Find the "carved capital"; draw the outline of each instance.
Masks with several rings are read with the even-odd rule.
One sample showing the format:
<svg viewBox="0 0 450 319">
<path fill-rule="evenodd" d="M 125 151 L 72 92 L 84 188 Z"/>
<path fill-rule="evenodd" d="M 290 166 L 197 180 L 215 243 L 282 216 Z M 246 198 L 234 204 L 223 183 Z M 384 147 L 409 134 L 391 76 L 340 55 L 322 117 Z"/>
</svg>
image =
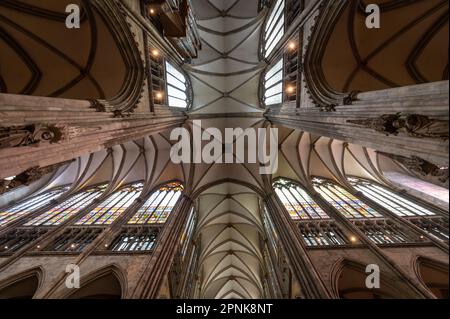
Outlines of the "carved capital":
<svg viewBox="0 0 450 319">
<path fill-rule="evenodd" d="M 408 157 L 393 154 L 382 152 L 378 152 L 378 153 L 398 162 L 406 168 L 416 174 L 431 180 L 438 180 L 442 184 L 446 185 L 448 183 L 449 173 L 448 167 L 440 167 L 434 164 L 416 156 Z"/>
<path fill-rule="evenodd" d="M 335 112 L 336 110 L 336 108 L 337 104 L 328 104 L 330 105 L 326 105 L 320 106 L 320 111 L 323 112 Z"/>
<path fill-rule="evenodd" d="M 58 127 L 54 125 L 42 124 L 32 124 L 28 125 L 5 127 L 0 127 L 0 149 L 4 148 L 28 146 L 32 145 L 36 145 L 42 142 L 50 143 L 51 144 L 59 142 L 63 139 L 64 131 L 64 127 Z"/>
<path fill-rule="evenodd" d="M 354 101 L 357 101 L 358 99 L 357 97 L 359 93 L 362 93 L 359 91 L 352 91 L 345 97 L 344 97 L 343 101 L 343 105 L 352 105 Z"/>
<path fill-rule="evenodd" d="M 33 167 L 21 173 L 16 176 L 11 180 L 0 180 L 0 195 L 21 186 L 27 186 L 43 177 L 44 176 L 55 171 L 55 170 L 64 165 L 68 164 L 73 161 L 68 161 L 48 166 L 42 167 Z"/>
<path fill-rule="evenodd" d="M 113 117 L 116 118 L 127 118 L 131 116 L 131 113 L 122 111 L 123 110 L 114 110 L 113 113 Z"/>
<path fill-rule="evenodd" d="M 407 114 L 398 113 L 394 114 L 385 114 L 377 118 L 373 118 L 357 120 L 346 120 L 350 123 L 369 128 L 387 135 L 398 135 L 401 131 L 412 137 L 423 138 L 439 138 L 445 140 L 447 140 L 449 136 L 449 122 L 444 120 L 431 119 L 427 116 L 416 114 Z"/>
<path fill-rule="evenodd" d="M 91 105 L 90 108 L 96 110 L 96 112 L 106 112 L 106 106 L 104 104 L 97 100 L 90 100 Z"/>
</svg>

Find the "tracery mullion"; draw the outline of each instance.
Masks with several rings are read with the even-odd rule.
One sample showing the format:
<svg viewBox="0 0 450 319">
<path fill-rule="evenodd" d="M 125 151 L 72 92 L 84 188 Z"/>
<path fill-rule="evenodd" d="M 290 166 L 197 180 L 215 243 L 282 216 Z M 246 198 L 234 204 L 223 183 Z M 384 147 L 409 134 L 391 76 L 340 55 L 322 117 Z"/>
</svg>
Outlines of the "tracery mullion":
<svg viewBox="0 0 450 319">
<path fill-rule="evenodd" d="M 51 209 L 45 212 L 41 213 L 41 214 L 30 221 L 24 224 L 24 226 L 38 226 L 48 221 L 54 217 L 58 214 L 63 212 L 67 209 L 71 207 L 80 201 L 82 201 L 85 197 L 89 196 L 89 193 L 86 193 L 82 192 L 78 194 L 76 194 L 62 203 Z M 60 209 L 63 208 L 62 210 Z"/>
<path fill-rule="evenodd" d="M 276 191 L 277 195 L 279 195 L 281 200 L 283 201 L 283 206 L 285 207 L 289 214 L 291 218 L 298 219 L 302 220 L 301 219 L 301 217 L 290 202 L 286 197 L 283 191 L 283 188 L 277 188 Z M 293 216 L 288 208 L 286 208 L 286 202 L 290 206 L 292 211 L 297 215 L 297 218 L 293 218 L 296 216 Z M 282 196 L 283 198 L 281 198 Z M 284 199 L 284 202 L 283 200 Z"/>
<path fill-rule="evenodd" d="M 95 224 L 111 224 L 120 214 L 120 210 L 124 207 L 128 207 L 130 202 L 138 195 L 136 191 L 134 189 L 133 191 L 129 193 L 125 193 L 125 196 L 122 196 L 120 200 L 116 203 L 118 204 L 122 203 L 121 206 L 117 207 L 113 206 L 109 208 L 107 212 L 106 212 L 100 217 L 96 220 Z M 106 214 L 110 214 L 108 213 L 112 212 L 109 216 Z M 102 220 L 105 216 L 107 217 L 103 220 Z"/>
<path fill-rule="evenodd" d="M 144 218 L 144 224 L 145 222 L 145 214 L 146 214 L 148 210 L 156 200 L 160 193 L 159 191 L 155 191 L 146 201 L 143 206 L 139 208 L 138 212 L 132 217 L 128 223 L 129 224 L 140 224 L 142 219 Z M 146 204 L 149 203 L 148 205 Z"/>
<path fill-rule="evenodd" d="M 413 202 L 405 199 L 400 196 L 399 196 L 393 192 L 391 192 L 388 194 L 401 202 L 405 205 L 407 205 L 405 207 L 409 209 L 410 211 L 414 211 L 417 215 L 426 216 L 424 215 L 432 216 L 430 215 L 435 215 L 434 213 L 422 207 L 421 207 Z M 372 186 L 372 189 L 376 190 L 379 192 L 385 192 L 385 190 L 377 186 Z M 407 206 L 413 207 L 414 207 L 414 210 L 408 208 L 409 207 Z M 422 212 L 423 211 L 425 211 L 430 213 L 430 214 Z"/>
<path fill-rule="evenodd" d="M 271 11 L 271 14 L 266 26 L 265 29 L 266 32 L 270 30 L 273 25 L 275 25 L 275 23 L 273 23 L 276 18 L 277 15 L 279 14 L 280 8 L 284 0 L 280 0 L 282 1 L 278 1 L 277 3 Z"/>
<path fill-rule="evenodd" d="M 94 192 L 90 193 L 87 193 L 82 200 L 75 203 L 61 212 L 54 216 L 49 220 L 48 220 L 43 224 L 46 225 L 51 225 L 60 224 L 62 219 L 63 220 L 68 218 L 65 218 L 70 215 L 73 211 L 78 209 L 78 211 L 80 211 L 90 203 L 90 201 L 97 197 L 98 192 Z"/>
<path fill-rule="evenodd" d="M 174 74 L 168 70 L 166 70 L 166 73 L 175 79 L 175 81 L 180 82 L 181 85 L 182 83 L 182 86 L 186 87 L 186 80 L 183 78 L 181 78 Z M 169 80 L 168 83 L 170 83 Z M 173 84 L 172 85 L 173 87 Z"/>
<path fill-rule="evenodd" d="M 185 96 L 186 96 L 186 92 L 181 90 L 173 85 L 169 83 L 167 84 L 168 86 L 169 87 Z M 172 96 L 175 97 L 177 96 Z"/>
<path fill-rule="evenodd" d="M 266 92 L 278 85 L 280 85 L 280 83 L 284 80 L 282 79 L 281 79 L 265 89 L 266 91 Z M 284 72 L 281 71 L 277 72 L 274 76 L 279 74 L 277 73 L 281 73 L 281 77 L 283 77 L 283 73 Z M 277 93 L 267 96 L 267 98 L 271 97 L 280 93 Z M 269 80 L 265 81 L 266 83 L 269 82 L 270 78 Z M 273 76 L 272 77 L 273 79 Z"/>
<path fill-rule="evenodd" d="M 50 243 L 44 250 L 65 250 L 69 243 L 68 239 L 69 237 L 70 236 L 65 236 L 65 233 L 63 233 L 63 234 L 57 237 L 55 241 Z M 71 229 L 70 231 L 69 229 L 69 234 L 71 237 L 75 230 Z"/>
<path fill-rule="evenodd" d="M 87 246 L 94 241 L 97 236 L 103 231 L 95 229 L 93 230 L 86 230 L 83 235 L 82 240 L 80 244 L 80 250 L 84 249 Z"/>
<path fill-rule="evenodd" d="M 298 195 L 302 200 L 303 198 L 304 203 L 309 206 L 316 216 L 316 217 L 309 216 L 313 219 L 322 219 L 322 217 L 317 211 L 311 204 L 309 200 L 303 196 L 301 192 L 297 189 L 299 187 L 297 186 L 292 188 Z M 306 210 L 308 209 L 304 208 L 306 212 L 308 211 Z"/>
<path fill-rule="evenodd" d="M 351 206 L 354 210 L 358 212 L 359 215 L 363 218 L 370 218 L 377 217 L 376 211 L 375 213 L 370 212 L 367 208 L 358 203 L 349 197 L 335 185 L 332 185 L 331 190 L 334 194 L 338 193 L 340 198 L 345 198 L 344 201 Z M 364 210 L 366 212 L 368 216 L 364 216 L 355 206 L 360 208 Z M 355 197 L 356 200 L 360 200 L 358 199 Z M 349 199 L 350 203 L 347 201 Z M 348 194 L 352 196 L 354 195 Z"/>
<path fill-rule="evenodd" d="M 72 232 L 70 237 L 67 237 L 68 241 L 66 246 L 65 248 L 66 252 L 68 249 L 72 251 L 82 250 L 82 247 L 80 247 L 86 234 L 87 229 L 78 229 L 74 232 L 76 232 L 75 236 L 73 236 Z"/>
<path fill-rule="evenodd" d="M 358 185 L 354 187 L 363 193 L 366 193 L 366 196 L 373 200 L 377 202 L 380 202 L 380 204 L 384 203 L 387 207 L 389 209 L 396 213 L 397 215 L 401 217 L 406 216 L 415 216 L 417 215 L 413 213 L 412 215 L 404 213 L 403 210 L 399 211 L 399 209 L 394 207 L 390 202 L 386 201 L 385 197 L 381 196 L 383 195 L 378 194 L 371 189 L 368 189 L 366 186 L 364 189 L 360 186 Z"/>
<path fill-rule="evenodd" d="M 333 198 L 334 197 L 329 194 L 331 193 L 336 197 L 341 198 L 335 194 L 330 191 L 327 186 L 319 185 L 318 187 L 322 192 L 322 196 L 324 195 L 329 198 L 328 202 L 330 202 L 344 217 L 349 218 L 360 218 L 351 213 L 351 211 L 356 211 L 353 207 L 349 206 L 347 202 L 345 200 L 346 205 L 352 210 L 349 210 L 338 201 Z M 358 213 L 357 211 L 358 216 L 362 216 Z"/>
<path fill-rule="evenodd" d="M 285 9 L 284 0 L 280 0 L 277 4 L 276 12 L 274 7 L 273 14 L 268 22 L 268 26 L 265 29 L 265 43 L 264 47 L 266 56 L 272 52 L 274 47 L 276 46 L 277 42 L 275 41 L 281 32 L 284 31 L 284 11 Z M 267 35 L 270 30 L 271 33 L 268 37 Z M 278 32 L 274 31 L 278 30 Z"/>
<path fill-rule="evenodd" d="M 150 219 L 154 218 L 155 213 L 157 210 L 159 206 L 160 206 L 164 199 L 167 195 L 168 191 L 166 190 L 160 192 L 159 196 L 161 196 L 161 198 L 158 202 L 158 203 L 155 207 L 151 212 L 149 216 L 144 219 L 143 224 L 148 224 Z M 148 207 L 151 208 L 151 206 Z M 141 223 L 140 220 L 139 223 Z"/>
<path fill-rule="evenodd" d="M 280 33 L 281 33 L 284 28 L 284 15 L 282 14 L 280 14 L 277 19 L 275 24 L 272 26 L 274 27 L 271 34 L 267 40 L 266 43 L 266 48 L 273 48 L 269 50 L 267 50 L 267 52 L 271 52 L 276 44 L 276 39 Z"/>
<path fill-rule="evenodd" d="M 100 206 L 95 207 L 86 215 L 76 223 L 76 225 L 80 225 L 85 224 L 91 220 L 94 219 L 95 215 L 110 204 L 116 197 L 119 194 L 112 194 L 105 200 L 101 203 L 99 204 L 101 205 L 99 209 L 96 208 Z"/>
<path fill-rule="evenodd" d="M 45 194 L 38 195 L 34 198 L 32 198 L 14 207 L 15 205 L 8 206 L 14 209 L 8 210 L 14 213 L 20 210 L 27 210 L 32 209 L 33 206 L 36 206 L 43 202 L 53 195 L 55 195 L 51 193 L 43 193 Z M 6 211 L 9 209 L 7 208 L 4 210 Z M 0 221 L 2 217 L 3 216 L 0 216 Z"/>
<path fill-rule="evenodd" d="M 123 192 L 118 192 L 113 194 L 101 204 L 101 206 L 95 208 L 87 215 L 78 222 L 75 224 L 80 225 L 89 225 L 100 219 L 100 217 L 107 213 L 116 203 L 120 201 L 121 198 L 120 195 L 124 196 L 127 194 Z M 102 210 L 106 210 L 103 212 L 102 214 Z"/>
<path fill-rule="evenodd" d="M 296 208 L 290 197 L 292 197 L 295 201 L 295 199 L 291 192 L 287 188 L 283 187 L 282 190 L 283 193 L 285 197 L 288 201 L 290 205 L 294 210 L 298 216 L 299 218 L 299 220 L 303 220 L 307 218 L 303 218 L 300 211 L 296 209 Z M 290 195 L 292 196 L 288 196 L 288 192 Z M 301 205 L 298 206 L 302 207 Z M 298 203 L 297 200 L 296 202 Z"/>
<path fill-rule="evenodd" d="M 58 196 L 60 196 L 63 191 L 55 191 L 39 195 L 24 202 L 16 206 L 8 206 L 14 209 L 9 209 L 7 208 L 0 212 L 0 225 L 4 225 L 25 215 L 36 209 L 45 205 L 53 199 Z"/>
<path fill-rule="evenodd" d="M 170 204 L 174 204 L 172 206 L 172 208 L 175 204 L 177 202 L 173 203 L 172 202 L 174 198 L 177 200 L 178 200 L 179 196 L 177 196 L 177 192 L 173 190 L 172 190 L 168 193 L 173 192 L 169 201 L 168 200 L 166 206 L 161 210 L 161 214 L 158 216 L 158 220 L 155 222 L 156 224 L 160 223 L 164 223 L 167 218 L 168 215 L 168 213 L 167 216 L 164 216 L 167 208 Z"/>
<path fill-rule="evenodd" d="M 314 226 L 311 230 L 312 233 L 315 239 L 319 246 L 322 246 L 327 243 L 325 242 L 324 244 L 324 241 L 321 235 L 321 234 L 320 230 L 316 229 L 318 228 Z"/>
<path fill-rule="evenodd" d="M 269 78 L 264 80 L 265 86 L 266 84 L 266 91 L 270 90 L 272 88 L 277 85 L 281 82 L 283 81 L 283 70 L 282 68 L 274 74 Z M 273 79 L 277 81 L 275 82 L 269 86 L 267 86 L 267 82 L 268 83 Z M 281 79 L 278 80 L 274 78 L 281 75 Z"/>
<path fill-rule="evenodd" d="M 287 191 L 291 194 L 293 199 L 297 202 L 298 206 L 301 207 L 302 211 L 303 212 L 304 212 L 307 217 L 308 218 L 301 218 L 304 219 L 314 219 L 313 217 L 309 215 L 309 214 L 304 207 L 297 199 L 297 198 L 292 191 L 292 186 L 288 187 L 287 186 Z"/>
</svg>

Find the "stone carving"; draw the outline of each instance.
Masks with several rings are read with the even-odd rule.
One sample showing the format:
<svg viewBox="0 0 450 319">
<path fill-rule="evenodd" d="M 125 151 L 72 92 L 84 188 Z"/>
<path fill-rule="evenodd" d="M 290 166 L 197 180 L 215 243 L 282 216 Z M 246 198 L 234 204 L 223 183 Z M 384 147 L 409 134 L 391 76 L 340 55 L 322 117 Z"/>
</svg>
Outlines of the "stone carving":
<svg viewBox="0 0 450 319">
<path fill-rule="evenodd" d="M 38 180 L 44 176 L 67 164 L 71 163 L 74 160 L 43 167 L 34 167 L 27 170 L 19 174 L 10 180 L 0 180 L 0 194 L 10 191 L 20 186 L 25 186 L 29 185 L 33 182 Z"/>
<path fill-rule="evenodd" d="M 440 183 L 444 185 L 448 185 L 449 171 L 449 167 L 440 167 L 434 164 L 416 156 L 413 156 L 410 158 L 403 156 L 382 152 L 378 152 L 378 153 L 394 160 L 406 167 L 406 168 L 420 176 L 425 177 L 431 181 L 437 179 Z"/>
<path fill-rule="evenodd" d="M 116 118 L 127 118 L 131 116 L 131 113 L 129 112 L 125 112 L 121 110 L 114 110 L 113 113 L 113 117 Z"/>
<path fill-rule="evenodd" d="M 106 112 L 106 106 L 102 103 L 97 100 L 90 100 L 91 106 L 89 107 L 96 110 L 96 112 Z"/>
<path fill-rule="evenodd" d="M 358 99 L 357 97 L 359 93 L 362 93 L 359 91 L 351 91 L 343 100 L 343 105 L 352 105 L 354 101 L 357 101 Z"/>
<path fill-rule="evenodd" d="M 397 135 L 402 131 L 411 137 L 424 138 L 439 138 L 447 141 L 449 137 L 449 122 L 444 120 L 431 119 L 427 116 L 416 114 L 407 114 L 397 113 L 395 114 L 386 114 L 377 118 L 358 120 L 347 120 L 347 122 L 370 128 L 387 135 Z"/>
<path fill-rule="evenodd" d="M 330 105 L 326 105 L 320 106 L 320 112 L 335 112 L 336 110 L 337 104 L 328 104 Z"/>
<path fill-rule="evenodd" d="M 29 125 L 18 126 L 4 127 L 0 127 L 0 149 L 14 147 L 19 147 L 23 146 L 36 145 L 42 142 L 47 142 L 51 144 L 59 142 L 63 137 L 63 131 L 61 128 L 54 125 L 36 124 Z"/>
</svg>

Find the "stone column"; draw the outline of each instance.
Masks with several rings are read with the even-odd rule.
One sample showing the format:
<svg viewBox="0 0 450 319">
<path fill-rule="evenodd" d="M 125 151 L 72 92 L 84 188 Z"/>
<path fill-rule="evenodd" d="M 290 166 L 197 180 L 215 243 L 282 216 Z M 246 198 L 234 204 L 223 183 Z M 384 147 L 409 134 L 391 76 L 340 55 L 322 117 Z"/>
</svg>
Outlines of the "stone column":
<svg viewBox="0 0 450 319">
<path fill-rule="evenodd" d="M 353 92 L 334 105 L 329 105 L 325 107 L 303 107 L 297 108 L 292 104 L 287 104 L 279 108 L 272 108 L 267 111 L 266 118 L 273 124 L 300 130 L 314 134 L 368 147 L 379 151 L 411 158 L 415 156 L 439 166 L 448 166 L 448 129 L 449 113 L 448 108 L 449 100 L 448 81 L 437 82 L 363 93 Z"/>
<path fill-rule="evenodd" d="M 0 178 L 17 175 L 33 167 L 43 167 L 66 161 L 116 145 L 179 126 L 185 121 L 186 117 L 184 113 L 167 110 L 158 110 L 154 112 L 138 113 L 127 113 L 111 109 L 100 101 L 71 100 L 65 99 L 5 94 L 0 94 Z"/>
<path fill-rule="evenodd" d="M 308 299 L 327 299 L 332 297 L 327 290 L 308 255 L 304 246 L 300 233 L 290 217 L 274 192 L 270 192 L 265 201 L 275 227 L 283 246 L 295 277 L 297 278 L 302 288 L 303 298 Z"/>
<path fill-rule="evenodd" d="M 193 204 L 191 198 L 183 194 L 173 211 L 170 215 L 163 230 L 159 235 L 151 255 L 146 263 L 147 267 L 143 270 L 143 274 L 131 297 L 134 299 L 155 299 L 159 297 L 159 293 L 163 283 L 168 274 L 176 253 L 179 247 L 181 235 L 185 226 L 190 211 Z"/>
</svg>

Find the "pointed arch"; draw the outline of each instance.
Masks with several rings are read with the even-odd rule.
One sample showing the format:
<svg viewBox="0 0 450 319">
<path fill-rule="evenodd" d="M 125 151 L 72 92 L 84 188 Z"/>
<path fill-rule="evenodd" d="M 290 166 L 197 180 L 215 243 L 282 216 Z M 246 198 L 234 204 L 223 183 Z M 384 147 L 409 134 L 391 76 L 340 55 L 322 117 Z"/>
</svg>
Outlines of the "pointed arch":
<svg viewBox="0 0 450 319">
<path fill-rule="evenodd" d="M 365 196 L 378 203 L 395 214 L 401 216 L 432 216 L 437 214 L 408 199 L 387 187 L 374 181 L 373 181 L 357 177 L 348 176 L 348 180 L 356 190 L 361 192 Z"/>
<path fill-rule="evenodd" d="M 37 194 L 33 196 L 27 198 L 23 200 L 16 204 L 11 205 L 0 210 L 0 226 L 4 226 L 21 217 L 30 214 L 30 213 L 51 203 L 52 201 L 61 196 L 69 190 L 69 186 L 67 185 L 65 186 L 57 187 Z"/>
<path fill-rule="evenodd" d="M 120 267 L 114 264 L 112 264 L 90 274 L 81 279 L 81 284 L 79 289 L 74 289 L 74 291 L 69 291 L 64 295 L 63 299 L 122 299 L 126 297 L 127 289 L 127 281 Z"/>
<path fill-rule="evenodd" d="M 154 188 L 144 203 L 128 222 L 128 224 L 142 225 L 143 224 L 164 224 L 178 202 L 184 190 L 184 187 L 181 181 L 174 180 L 172 181 L 166 182 Z"/>
<path fill-rule="evenodd" d="M 413 265 L 416 275 L 420 282 L 435 296 L 440 299 L 448 299 L 449 295 L 449 265 L 426 257 L 419 256 L 415 258 Z"/>
<path fill-rule="evenodd" d="M 282 177 L 278 177 L 273 183 L 273 187 L 277 195 L 285 207 L 292 219 L 296 220 L 311 219 L 329 219 L 329 217 L 321 207 L 317 204 L 306 190 L 301 184 L 292 180 Z"/>
<path fill-rule="evenodd" d="M 51 209 L 50 209 L 27 222 L 24 226 L 38 226 L 42 225 L 47 226 L 57 226 L 77 214 L 92 203 L 96 199 L 101 197 L 105 190 L 108 184 L 104 183 L 103 184 L 92 186 L 73 194 L 68 195 L 61 203 Z"/>
<path fill-rule="evenodd" d="M 75 225 L 108 225 L 113 223 L 141 194 L 143 187 L 143 182 L 136 182 L 121 187 L 107 197 L 98 205 L 76 222 Z"/>
<path fill-rule="evenodd" d="M 11 277 L 0 283 L 0 299 L 32 299 L 36 294 L 36 293 L 41 287 L 44 275 L 44 271 L 41 267 L 37 267 L 18 274 Z"/>
<path fill-rule="evenodd" d="M 332 292 L 335 298 L 346 299 L 390 299 L 405 298 L 406 294 L 398 290 L 395 286 L 395 281 L 388 275 L 383 272 L 380 277 L 380 288 L 374 289 L 370 289 L 366 287 L 366 279 L 368 274 L 365 271 L 367 267 L 360 262 L 348 259 L 341 258 L 333 265 L 330 277 Z"/>
</svg>

